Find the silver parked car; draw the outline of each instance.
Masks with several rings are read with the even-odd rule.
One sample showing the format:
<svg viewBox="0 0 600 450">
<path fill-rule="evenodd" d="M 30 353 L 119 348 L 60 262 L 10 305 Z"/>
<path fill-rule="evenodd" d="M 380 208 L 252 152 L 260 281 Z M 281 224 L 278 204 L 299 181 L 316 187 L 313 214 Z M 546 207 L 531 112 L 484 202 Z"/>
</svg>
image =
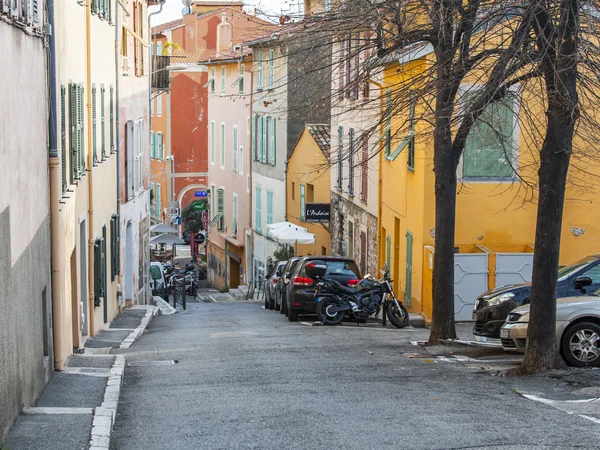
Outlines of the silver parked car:
<svg viewBox="0 0 600 450">
<path fill-rule="evenodd" d="M 557 300 L 556 332 L 557 338 L 557 345 L 562 356 L 569 364 L 577 367 L 592 366 L 600 366 L 600 290 L 592 296 L 566 297 Z M 504 325 L 499 332 L 504 350 L 524 352 L 527 344 L 527 333 L 530 305 L 523 305 L 511 311 Z"/>
</svg>

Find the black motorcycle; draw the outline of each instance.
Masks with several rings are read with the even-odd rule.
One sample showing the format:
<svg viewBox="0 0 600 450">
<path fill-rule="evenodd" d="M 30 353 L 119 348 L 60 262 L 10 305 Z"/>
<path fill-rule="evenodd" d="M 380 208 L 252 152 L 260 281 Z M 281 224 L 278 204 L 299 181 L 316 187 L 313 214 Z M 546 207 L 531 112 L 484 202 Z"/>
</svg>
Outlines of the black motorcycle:
<svg viewBox="0 0 600 450">
<path fill-rule="evenodd" d="M 398 328 L 405 328 L 409 323 L 409 314 L 402 302 L 397 299 L 392 288 L 389 271 L 385 271 L 381 281 L 366 277 L 354 287 L 345 286 L 334 279 L 327 279 L 323 278 L 325 272 L 318 263 L 312 267 L 312 273 L 318 280 L 315 298 L 318 304 L 316 313 L 324 325 L 337 325 L 343 321 L 347 313 L 359 320 L 377 316 L 383 307 L 391 323 Z"/>
</svg>

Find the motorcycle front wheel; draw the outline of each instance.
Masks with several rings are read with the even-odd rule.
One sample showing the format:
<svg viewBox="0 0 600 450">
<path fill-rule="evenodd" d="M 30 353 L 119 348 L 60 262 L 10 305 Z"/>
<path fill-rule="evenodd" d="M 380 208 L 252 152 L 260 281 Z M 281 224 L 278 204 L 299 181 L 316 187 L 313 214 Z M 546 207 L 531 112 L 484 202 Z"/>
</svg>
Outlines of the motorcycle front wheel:
<svg viewBox="0 0 600 450">
<path fill-rule="evenodd" d="M 386 308 L 386 312 L 387 316 L 392 324 L 397 328 L 402 328 L 406 327 L 409 323 L 409 314 L 404 305 L 400 302 L 398 302 L 400 309 L 396 308 L 396 304 L 394 301 L 390 301 Z"/>
<path fill-rule="evenodd" d="M 323 325 L 332 326 L 339 325 L 343 320 L 345 315 L 345 311 L 331 311 L 334 307 L 340 306 L 340 301 L 332 298 L 324 298 L 319 304 L 318 311 L 317 315 L 319 316 Z"/>
</svg>

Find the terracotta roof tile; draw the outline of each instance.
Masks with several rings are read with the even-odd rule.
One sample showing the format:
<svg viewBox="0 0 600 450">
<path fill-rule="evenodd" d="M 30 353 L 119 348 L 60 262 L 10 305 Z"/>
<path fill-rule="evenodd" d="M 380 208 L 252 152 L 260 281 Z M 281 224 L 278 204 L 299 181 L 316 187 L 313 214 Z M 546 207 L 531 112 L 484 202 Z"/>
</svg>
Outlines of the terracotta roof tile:
<svg viewBox="0 0 600 450">
<path fill-rule="evenodd" d="M 329 157 L 331 136 L 330 135 L 330 125 L 308 124 L 306 126 L 309 132 L 323 153 Z"/>
</svg>

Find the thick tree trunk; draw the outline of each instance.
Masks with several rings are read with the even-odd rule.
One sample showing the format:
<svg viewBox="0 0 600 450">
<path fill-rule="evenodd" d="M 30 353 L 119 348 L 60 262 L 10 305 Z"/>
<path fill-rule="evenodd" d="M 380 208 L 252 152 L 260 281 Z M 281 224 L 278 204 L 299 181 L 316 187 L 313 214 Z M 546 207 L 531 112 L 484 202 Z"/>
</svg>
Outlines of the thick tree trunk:
<svg viewBox="0 0 600 450">
<path fill-rule="evenodd" d="M 549 118 L 546 136 L 541 153 L 539 175 L 539 200 L 537 216 L 532 283 L 532 292 L 530 310 L 530 320 L 528 328 L 528 339 L 529 345 L 522 366 L 522 371 L 526 373 L 534 373 L 563 366 L 558 350 L 556 339 L 556 294 L 563 209 L 567 174 L 569 165 L 573 128 L 573 123 L 565 123 L 559 119 Z"/>
<path fill-rule="evenodd" d="M 441 339 L 456 339 L 456 333 L 454 315 L 454 254 L 457 177 L 456 179 L 457 159 L 452 151 L 450 122 L 445 114 L 440 114 L 437 119 L 434 140 L 435 199 L 435 253 L 434 257 L 432 303 L 432 326 L 429 340 L 429 344 L 435 344 Z"/>
</svg>

